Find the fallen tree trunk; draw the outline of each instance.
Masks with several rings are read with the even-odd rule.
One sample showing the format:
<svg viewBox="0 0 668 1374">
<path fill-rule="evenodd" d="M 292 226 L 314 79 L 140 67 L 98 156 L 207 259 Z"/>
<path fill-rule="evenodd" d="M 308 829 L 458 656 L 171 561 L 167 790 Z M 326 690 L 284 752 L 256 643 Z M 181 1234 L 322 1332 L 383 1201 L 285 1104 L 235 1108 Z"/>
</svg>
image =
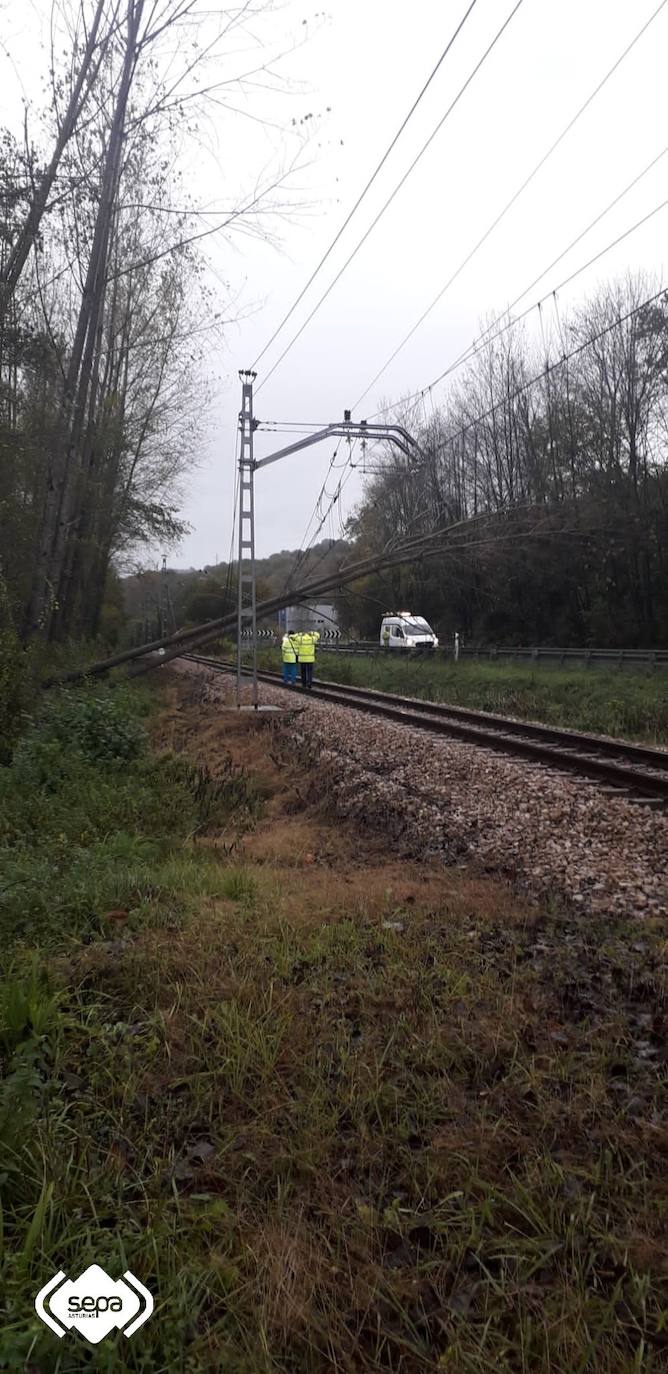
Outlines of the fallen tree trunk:
<svg viewBox="0 0 668 1374">
<path fill-rule="evenodd" d="M 544 534 L 551 538 L 557 531 L 529 525 L 519 529 L 506 511 L 463 521 L 412 539 L 394 549 L 340 568 L 310 583 L 291 588 L 258 604 L 256 610 L 258 620 L 264 619 L 297 601 L 307 601 L 326 592 L 336 590 L 367 575 L 399 564 L 482 546 L 491 541 L 484 538 L 470 538 L 474 530 L 480 536 L 487 527 L 504 520 L 509 527 L 504 533 L 493 535 L 493 540 L 538 537 Z M 237 626 L 237 615 L 235 611 L 208 622 L 173 633 L 144 645 L 123 651 L 88 667 L 51 680 L 47 685 L 64 685 L 90 677 L 100 676 L 119 666 L 154 655 L 163 647 L 165 655 L 150 658 L 138 671 L 147 671 L 169 661 L 194 645 L 203 643 Z M 525 508 L 511 512 L 528 518 Z M 571 531 L 580 540 L 583 536 L 583 530 Z M 545 512 L 539 511 L 540 518 L 544 518 Z"/>
<path fill-rule="evenodd" d="M 291 589 L 257 604 L 257 618 L 262 619 L 290 605 L 295 600 L 305 600 L 347 584 L 372 572 L 403 562 L 443 551 L 443 535 L 450 531 L 429 534 L 385 553 L 340 568 L 312 582 Z M 155 653 L 160 648 L 182 650 L 184 646 L 203 642 L 235 626 L 237 622 L 237 610 L 224 616 L 152 641 L 147 644 L 126 650 L 91 665 L 87 669 L 71 672 L 53 680 L 49 685 L 72 683 L 88 676 L 94 677 L 102 675 L 114 668 Z M 159 663 L 177 655 L 172 653 L 160 658 Z M 463 521 L 448 530 L 462 529 Z M 467 526 L 474 522 L 466 521 Z"/>
</svg>

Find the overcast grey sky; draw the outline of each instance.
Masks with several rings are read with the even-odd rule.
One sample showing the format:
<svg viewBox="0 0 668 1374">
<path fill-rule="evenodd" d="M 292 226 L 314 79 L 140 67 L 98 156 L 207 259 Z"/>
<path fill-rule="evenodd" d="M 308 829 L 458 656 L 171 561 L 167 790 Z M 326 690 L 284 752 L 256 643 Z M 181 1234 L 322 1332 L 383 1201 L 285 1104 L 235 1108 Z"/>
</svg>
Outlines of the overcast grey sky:
<svg viewBox="0 0 668 1374">
<path fill-rule="evenodd" d="M 318 131 L 305 155 L 310 165 L 295 178 L 296 211 L 286 220 L 270 219 L 271 242 L 235 233 L 208 241 L 213 278 L 229 282 L 244 318 L 227 329 L 224 346 L 211 355 L 217 398 L 198 468 L 191 476 L 184 514 L 194 529 L 169 563 L 199 567 L 228 555 L 236 423 L 240 393 L 237 369 L 251 364 L 306 281 L 387 146 L 468 5 L 468 0 L 415 0 L 409 5 L 377 0 L 330 0 L 325 12 L 289 0 L 269 16 L 258 15 L 252 26 L 256 39 L 278 47 L 301 43 L 278 67 L 288 85 L 278 93 L 255 87 L 235 101 L 246 114 L 212 113 L 187 170 L 195 194 L 208 202 L 232 202 L 279 158 L 284 141 L 278 130 L 255 123 L 255 117 L 280 124 L 316 111 Z M 291 352 L 256 398 L 256 413 L 262 420 L 335 421 L 349 408 L 653 10 L 659 0 L 524 0 L 502 38 L 390 208 Z M 612 79 L 355 413 L 356 419 L 430 382 L 476 335 L 481 318 L 509 303 L 668 142 L 665 88 L 668 4 Z M 373 188 L 307 296 L 259 367 L 258 385 L 387 198 L 516 1 L 480 0 Z M 260 474 L 257 483 L 258 553 L 299 546 L 334 449 L 325 443 Z M 668 195 L 668 156 L 528 295 L 525 305 L 539 298 Z M 667 209 L 558 296 L 563 312 L 609 277 L 638 267 L 663 276 Z M 6 101 L 19 76 L 29 84 L 31 41 L 45 9 L 8 0 L 10 52 L 0 66 Z M 350 511 L 361 490 L 356 473 L 345 485 L 341 516 Z M 284 443 L 274 434 L 257 435 L 258 457 Z M 339 515 L 320 535 L 339 532 Z"/>
</svg>

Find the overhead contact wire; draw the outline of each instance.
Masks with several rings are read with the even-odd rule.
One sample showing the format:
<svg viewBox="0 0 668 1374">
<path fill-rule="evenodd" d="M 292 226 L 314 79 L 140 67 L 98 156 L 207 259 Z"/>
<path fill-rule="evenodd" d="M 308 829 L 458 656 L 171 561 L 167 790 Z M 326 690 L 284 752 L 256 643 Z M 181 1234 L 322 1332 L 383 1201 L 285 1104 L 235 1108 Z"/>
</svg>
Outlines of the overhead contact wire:
<svg viewBox="0 0 668 1374">
<path fill-rule="evenodd" d="M 478 73 L 525 0 L 517 0 L 512 10 L 471 72 L 444 114 L 364 234 L 350 254 L 334 278 L 272 367 L 257 388 L 257 393 L 266 384 L 303 333 L 367 240 L 394 200 Z M 668 0 L 661 0 L 665 4 Z"/>
<path fill-rule="evenodd" d="M 252 366 L 254 371 L 297 308 L 320 272 L 368 193 L 391 154 L 434 79 L 476 4 L 478 0 L 471 0 L 467 10 L 445 47 L 434 67 L 382 157 L 352 208 L 300 293 L 277 327 L 265 346 L 258 355 Z"/>
<path fill-rule="evenodd" d="M 612 77 L 664 8 L 668 0 L 660 0 L 660 3 L 587 98 L 572 117 L 467 255 L 400 343 L 356 401 L 353 410 L 358 407 L 449 289 L 505 217 Z"/>
</svg>

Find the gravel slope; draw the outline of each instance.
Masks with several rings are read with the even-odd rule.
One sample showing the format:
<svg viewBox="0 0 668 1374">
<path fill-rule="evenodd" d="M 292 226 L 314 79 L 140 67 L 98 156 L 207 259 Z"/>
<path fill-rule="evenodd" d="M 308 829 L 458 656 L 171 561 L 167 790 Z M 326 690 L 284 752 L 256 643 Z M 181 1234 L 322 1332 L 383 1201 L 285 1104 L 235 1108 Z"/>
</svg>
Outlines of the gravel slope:
<svg viewBox="0 0 668 1374">
<path fill-rule="evenodd" d="M 668 914 L 668 816 L 605 795 L 592 784 L 581 784 L 549 768 L 514 760 L 493 752 L 313 699 L 280 727 L 293 758 L 296 752 L 317 770 L 318 785 L 341 815 L 386 832 L 405 853 L 442 854 L 446 862 L 468 862 L 482 869 L 503 874 L 534 896 L 548 894 L 584 909 L 647 917 Z M 204 667 L 176 661 L 175 669 L 202 675 L 207 697 L 233 701 L 233 681 Z M 261 701 L 282 705 L 301 698 L 299 694 L 261 684 Z"/>
</svg>

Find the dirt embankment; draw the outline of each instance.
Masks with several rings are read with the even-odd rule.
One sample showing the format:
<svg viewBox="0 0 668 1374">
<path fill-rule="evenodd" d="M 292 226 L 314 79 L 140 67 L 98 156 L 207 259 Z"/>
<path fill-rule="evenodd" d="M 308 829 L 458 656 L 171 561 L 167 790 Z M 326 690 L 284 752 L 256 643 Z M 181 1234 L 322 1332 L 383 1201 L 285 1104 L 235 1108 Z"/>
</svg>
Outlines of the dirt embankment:
<svg viewBox="0 0 668 1374">
<path fill-rule="evenodd" d="M 126 983 L 155 991 L 166 1039 L 140 1086 L 142 1109 L 151 1119 L 155 1155 L 176 1155 L 169 1186 L 179 1194 L 180 1247 L 191 1246 L 190 1263 L 207 1267 L 207 1292 L 196 1330 L 197 1368 L 315 1374 L 351 1369 L 370 1374 L 432 1374 L 437 1370 L 609 1374 L 657 1368 L 665 1350 L 664 1162 L 668 1145 L 663 1098 L 666 1061 L 665 922 L 530 900 L 507 882 L 411 849 L 411 835 L 383 831 L 368 776 L 354 766 L 355 726 L 317 708 L 278 725 L 229 712 L 208 676 L 168 674 L 159 740 L 228 775 L 231 765 L 244 769 L 263 805 L 243 828 L 210 832 L 194 844 L 221 859 L 221 882 L 182 929 L 150 932 L 127 952 Z M 340 766 L 341 795 L 350 803 L 346 819 L 315 746 L 324 729 Z"/>
<path fill-rule="evenodd" d="M 554 901 L 586 912 L 661 919 L 668 914 L 668 817 L 551 769 L 333 705 L 262 684 L 262 701 L 296 708 L 280 728 L 280 747 L 285 764 L 296 758 L 312 792 L 328 803 L 330 813 L 363 829 L 367 845 L 377 833 L 392 841 L 399 853 L 415 858 L 436 859 L 510 880 L 516 889 L 535 899 Z M 202 700 L 232 705 L 233 679 L 183 661 L 174 672 L 198 681 Z"/>
</svg>

